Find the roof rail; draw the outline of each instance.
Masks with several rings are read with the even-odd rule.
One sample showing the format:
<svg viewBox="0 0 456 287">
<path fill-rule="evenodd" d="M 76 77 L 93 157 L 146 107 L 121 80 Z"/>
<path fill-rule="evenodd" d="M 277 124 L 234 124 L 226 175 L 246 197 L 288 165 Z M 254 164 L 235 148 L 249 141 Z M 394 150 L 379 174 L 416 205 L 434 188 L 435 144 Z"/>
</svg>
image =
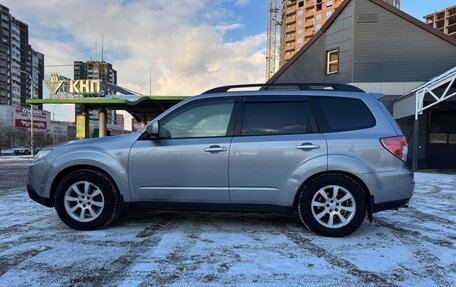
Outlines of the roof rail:
<svg viewBox="0 0 456 287">
<path fill-rule="evenodd" d="M 276 89 L 270 89 L 276 87 L 294 87 L 298 90 L 327 90 L 349 92 L 366 92 L 357 87 L 345 84 L 320 83 L 280 83 L 268 84 L 246 84 L 223 86 L 219 87 L 208 90 L 201 94 L 219 93 L 228 92 L 230 89 L 239 88 L 262 87 L 260 90 L 278 90 Z M 284 90 L 294 90 L 289 88 L 287 89 L 281 89 Z"/>
</svg>

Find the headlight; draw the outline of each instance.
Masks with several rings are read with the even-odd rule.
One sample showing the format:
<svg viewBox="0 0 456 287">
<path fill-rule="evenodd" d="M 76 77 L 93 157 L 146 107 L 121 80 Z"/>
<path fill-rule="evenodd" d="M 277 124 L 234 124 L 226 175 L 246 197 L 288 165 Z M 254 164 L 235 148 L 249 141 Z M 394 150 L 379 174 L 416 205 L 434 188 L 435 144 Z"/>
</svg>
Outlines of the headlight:
<svg viewBox="0 0 456 287">
<path fill-rule="evenodd" d="M 34 160 L 35 161 L 37 161 L 43 158 L 51 152 L 50 148 L 49 150 L 44 150 L 40 151 L 35 155 Z"/>
</svg>

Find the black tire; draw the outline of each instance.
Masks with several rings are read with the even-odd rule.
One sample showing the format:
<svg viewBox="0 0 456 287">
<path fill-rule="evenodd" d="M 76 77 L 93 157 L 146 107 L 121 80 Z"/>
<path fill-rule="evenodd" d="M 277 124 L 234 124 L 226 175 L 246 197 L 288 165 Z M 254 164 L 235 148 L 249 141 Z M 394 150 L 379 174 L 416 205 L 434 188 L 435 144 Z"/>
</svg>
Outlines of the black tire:
<svg viewBox="0 0 456 287">
<path fill-rule="evenodd" d="M 73 172 L 64 177 L 57 186 L 54 199 L 55 207 L 58 215 L 63 222 L 70 227 L 77 230 L 93 230 L 102 228 L 110 224 L 117 219 L 120 209 L 120 196 L 117 188 L 112 179 L 102 172 L 87 169 Z M 64 197 L 67 190 L 75 183 L 80 182 L 81 181 L 85 181 L 95 185 L 100 189 L 104 199 L 104 205 L 98 217 L 88 222 L 81 222 L 71 217 L 65 208 L 64 201 Z"/>
<path fill-rule="evenodd" d="M 349 235 L 356 231 L 360 227 L 364 220 L 366 215 L 366 205 L 365 194 L 362 187 L 354 180 L 347 176 L 340 174 L 327 174 L 318 177 L 310 182 L 302 190 L 298 202 L 298 211 L 301 221 L 312 231 L 322 236 L 335 237 L 344 237 Z M 329 186 L 338 186 L 350 192 L 352 196 L 349 203 L 355 202 L 354 214 L 345 226 L 329 228 L 318 221 L 312 210 L 312 200 L 313 200 L 316 195 L 319 190 Z M 315 213 L 325 210 L 333 211 L 327 207 L 314 207 Z M 339 216 L 334 215 L 333 220 L 339 224 L 343 225 L 343 224 Z M 324 216 L 321 221 L 329 220 L 330 214 L 325 212 Z M 340 209 L 348 218 L 350 213 L 348 213 Z M 341 205 L 348 203 L 337 203 Z"/>
</svg>

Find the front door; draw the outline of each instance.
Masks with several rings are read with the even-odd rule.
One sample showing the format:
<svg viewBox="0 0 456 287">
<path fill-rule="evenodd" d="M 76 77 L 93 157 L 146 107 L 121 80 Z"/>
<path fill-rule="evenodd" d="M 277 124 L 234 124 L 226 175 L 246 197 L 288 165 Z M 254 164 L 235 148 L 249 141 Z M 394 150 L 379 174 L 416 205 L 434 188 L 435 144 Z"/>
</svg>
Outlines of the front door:
<svg viewBox="0 0 456 287">
<path fill-rule="evenodd" d="M 231 137 L 230 130 L 234 123 L 232 117 L 236 100 L 232 99 L 200 100 L 188 103 L 159 121 L 159 138 L 139 140 L 132 147 L 129 159 L 129 175 L 133 201 L 176 202 L 213 203 L 229 203 L 228 178 L 228 161 Z"/>
</svg>

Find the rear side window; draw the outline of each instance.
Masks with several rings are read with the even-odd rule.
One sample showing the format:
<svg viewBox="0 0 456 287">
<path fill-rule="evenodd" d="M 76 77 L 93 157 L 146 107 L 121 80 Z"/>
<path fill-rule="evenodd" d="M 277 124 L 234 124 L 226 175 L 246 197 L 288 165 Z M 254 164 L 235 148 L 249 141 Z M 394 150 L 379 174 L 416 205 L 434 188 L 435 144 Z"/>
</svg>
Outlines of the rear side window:
<svg viewBox="0 0 456 287">
<path fill-rule="evenodd" d="M 362 100 L 353 98 L 333 97 L 311 97 L 313 103 L 315 108 L 316 116 L 319 125 L 322 132 L 335 132 L 355 130 L 370 128 L 376 125 L 375 119 L 370 110 Z"/>
<path fill-rule="evenodd" d="M 307 103 L 301 101 L 279 102 L 275 101 L 259 102 L 253 101 L 255 102 L 245 102 L 244 116 L 242 123 L 241 135 L 246 135 L 250 136 L 255 135 L 269 135 L 292 134 L 311 133 L 316 129 L 311 118 L 310 119 L 311 113 Z"/>
</svg>

